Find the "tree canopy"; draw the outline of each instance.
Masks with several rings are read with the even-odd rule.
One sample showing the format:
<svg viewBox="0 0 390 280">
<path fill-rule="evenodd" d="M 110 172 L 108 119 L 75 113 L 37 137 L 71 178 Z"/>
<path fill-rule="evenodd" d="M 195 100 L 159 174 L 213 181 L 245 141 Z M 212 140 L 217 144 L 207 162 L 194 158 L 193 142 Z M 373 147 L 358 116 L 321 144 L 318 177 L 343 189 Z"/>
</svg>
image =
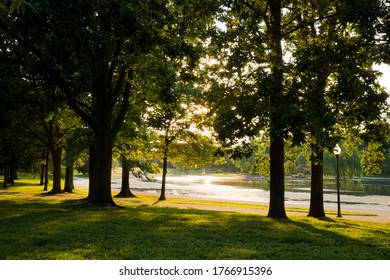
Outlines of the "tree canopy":
<svg viewBox="0 0 390 280">
<path fill-rule="evenodd" d="M 243 166 L 242 156 L 251 157 L 252 169 L 270 175 L 270 200 L 269 217 L 286 217 L 284 206 L 284 171 L 295 169 L 287 163 L 294 156 L 292 151 L 303 145 L 311 153 L 312 201 L 314 205 L 322 205 L 323 154 L 339 142 L 366 148 L 361 154 L 362 165 L 369 174 L 378 173 L 378 168 L 385 160 L 384 156 L 388 143 L 388 93 L 378 83 L 379 72 L 372 69 L 375 64 L 389 63 L 390 5 L 386 0 L 364 1 L 271 0 L 263 1 L 242 0 L 172 1 L 164 0 L 132 1 L 116 0 L 89 1 L 85 0 L 55 1 L 14 0 L 0 2 L 0 101 L 1 161 L 8 164 L 15 127 L 19 118 L 30 119 L 26 127 L 36 133 L 33 149 L 50 150 L 56 179 L 53 191 L 60 192 L 61 164 L 71 168 L 79 154 L 89 154 L 89 203 L 102 205 L 115 205 L 111 193 L 112 159 L 119 154 L 125 167 L 134 164 L 143 165 L 159 150 L 165 176 L 168 161 L 182 167 L 202 166 L 213 161 L 218 140 L 237 166 Z M 312 209 L 316 216 L 324 215 L 321 208 Z"/>
</svg>

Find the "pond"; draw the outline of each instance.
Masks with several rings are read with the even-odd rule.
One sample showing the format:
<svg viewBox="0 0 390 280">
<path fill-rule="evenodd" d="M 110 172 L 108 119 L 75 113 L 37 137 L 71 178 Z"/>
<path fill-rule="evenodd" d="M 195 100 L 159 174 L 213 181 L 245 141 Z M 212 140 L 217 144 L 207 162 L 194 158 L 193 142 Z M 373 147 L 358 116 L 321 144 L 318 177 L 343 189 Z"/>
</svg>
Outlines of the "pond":
<svg viewBox="0 0 390 280">
<path fill-rule="evenodd" d="M 268 204 L 269 202 L 269 183 L 267 179 L 256 176 L 189 176 L 167 176 L 166 197 L 173 196 L 200 198 L 215 200 L 226 200 Z M 347 208 L 353 210 L 354 208 L 358 209 L 379 210 L 390 211 L 390 178 L 363 178 L 357 179 L 341 180 L 341 204 L 342 210 Z M 296 178 L 285 180 L 285 203 L 287 206 L 310 207 L 310 178 Z M 161 190 L 161 178 L 157 178 L 157 182 L 145 182 L 131 176 L 130 187 L 135 193 L 142 192 L 159 195 Z M 334 178 L 324 178 L 324 205 L 325 209 L 336 209 L 337 205 L 337 197 L 336 182 Z M 121 179 L 117 178 L 112 180 L 112 187 L 116 192 L 121 188 Z M 77 185 L 81 187 L 88 187 L 88 179 L 78 179 Z"/>
<path fill-rule="evenodd" d="M 167 181 L 167 194 L 204 198 L 267 203 L 269 202 L 269 184 L 268 179 L 255 176 L 168 176 Z M 390 178 L 363 178 L 357 179 L 341 180 L 341 205 L 348 206 L 348 208 L 361 208 L 383 210 L 390 210 Z M 310 178 L 296 178 L 285 180 L 285 197 L 286 205 L 297 205 L 309 207 L 310 201 Z M 336 193 L 336 182 L 334 178 L 326 178 L 324 181 L 324 199 L 325 207 L 336 207 L 337 198 Z"/>
</svg>

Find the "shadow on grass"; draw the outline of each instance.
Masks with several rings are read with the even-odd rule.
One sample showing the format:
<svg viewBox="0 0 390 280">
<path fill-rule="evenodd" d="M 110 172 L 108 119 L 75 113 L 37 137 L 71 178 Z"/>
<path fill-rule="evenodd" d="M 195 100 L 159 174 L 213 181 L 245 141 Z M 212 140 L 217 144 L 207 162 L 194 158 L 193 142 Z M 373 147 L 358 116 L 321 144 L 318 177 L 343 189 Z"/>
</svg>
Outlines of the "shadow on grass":
<svg viewBox="0 0 390 280">
<path fill-rule="evenodd" d="M 276 220 L 260 216 L 189 209 L 159 208 L 140 205 L 120 209 L 104 208 L 84 204 L 82 200 L 72 200 L 49 203 L 38 201 L 30 201 L 22 203 L 3 199 L 0 203 L 0 221 L 2 225 L 0 232 L 0 259 L 389 259 L 389 230 L 381 227 L 364 228 L 358 225 L 329 219 L 323 220 L 316 220 L 312 218 L 297 218 Z"/>
<path fill-rule="evenodd" d="M 321 220 L 310 218 L 273 219 L 255 215 L 186 209 L 162 208 L 139 205 L 117 209 L 85 205 L 82 200 L 71 200 L 48 203 L 32 200 L 22 204 L 9 200 L 0 200 L 0 259 L 390 259 L 390 245 L 389 229 L 381 225 L 365 228 L 356 224 L 329 219 Z"/>
<path fill-rule="evenodd" d="M 331 222 L 337 223 L 336 222 L 338 221 L 334 219 L 329 217 L 321 217 L 317 218 L 313 217 L 309 217 L 307 218 L 316 219 L 320 221 Z"/>
</svg>

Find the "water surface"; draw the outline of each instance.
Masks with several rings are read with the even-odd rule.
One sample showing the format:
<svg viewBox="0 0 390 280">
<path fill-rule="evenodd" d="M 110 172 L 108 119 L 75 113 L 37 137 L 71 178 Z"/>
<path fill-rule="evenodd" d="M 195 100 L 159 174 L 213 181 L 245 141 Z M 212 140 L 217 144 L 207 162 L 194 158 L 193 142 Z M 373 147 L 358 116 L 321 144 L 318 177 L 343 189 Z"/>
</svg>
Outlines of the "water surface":
<svg viewBox="0 0 390 280">
<path fill-rule="evenodd" d="M 258 202 L 269 203 L 269 181 L 265 178 L 241 176 L 168 176 L 167 181 L 167 194 L 205 198 L 234 200 L 250 202 Z M 390 210 L 390 179 L 386 178 L 380 179 L 362 178 L 364 179 L 344 180 L 341 181 L 341 203 L 342 207 L 367 209 Z M 285 186 L 285 198 L 286 204 L 294 205 L 298 205 L 309 207 L 310 201 L 310 180 L 305 178 L 286 179 Z M 336 207 L 337 199 L 336 179 L 329 179 L 324 179 L 324 197 L 325 207 L 332 208 Z"/>
</svg>

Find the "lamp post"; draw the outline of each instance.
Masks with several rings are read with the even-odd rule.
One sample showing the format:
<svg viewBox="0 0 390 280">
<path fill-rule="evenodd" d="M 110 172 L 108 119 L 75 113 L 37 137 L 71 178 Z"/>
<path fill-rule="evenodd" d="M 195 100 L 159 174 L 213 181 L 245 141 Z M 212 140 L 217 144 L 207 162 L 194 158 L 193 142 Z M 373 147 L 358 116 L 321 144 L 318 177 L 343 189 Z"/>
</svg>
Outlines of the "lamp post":
<svg viewBox="0 0 390 280">
<path fill-rule="evenodd" d="M 333 150 L 333 152 L 336 156 L 336 175 L 337 193 L 337 206 L 338 210 L 337 213 L 337 217 L 342 217 L 341 213 L 340 204 L 340 188 L 339 171 L 339 156 L 341 153 L 341 149 L 337 143 L 335 147 Z"/>
</svg>

